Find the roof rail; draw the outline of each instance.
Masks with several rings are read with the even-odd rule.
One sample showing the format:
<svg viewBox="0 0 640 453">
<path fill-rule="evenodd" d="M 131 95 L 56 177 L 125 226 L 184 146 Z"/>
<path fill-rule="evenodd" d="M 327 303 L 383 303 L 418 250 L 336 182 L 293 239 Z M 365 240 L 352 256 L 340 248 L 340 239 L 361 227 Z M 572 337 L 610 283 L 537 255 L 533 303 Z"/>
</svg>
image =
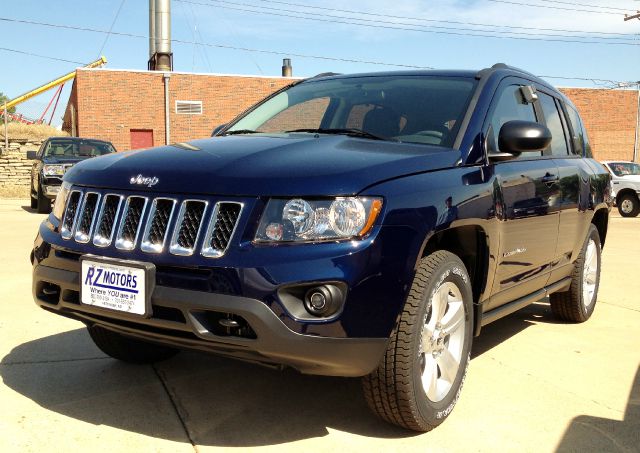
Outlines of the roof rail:
<svg viewBox="0 0 640 453">
<path fill-rule="evenodd" d="M 310 80 L 325 77 L 334 76 L 338 75 L 342 75 L 341 73 L 329 72 L 323 72 L 325 73 L 320 73 L 314 76 L 308 78 L 305 80 Z"/>
<path fill-rule="evenodd" d="M 523 69 L 508 65 L 504 63 L 496 63 L 489 68 L 485 68 L 479 71 L 476 75 L 476 79 L 480 79 L 497 70 L 503 69 L 507 69 L 525 74 L 527 75 L 536 77 L 535 75 Z"/>
</svg>

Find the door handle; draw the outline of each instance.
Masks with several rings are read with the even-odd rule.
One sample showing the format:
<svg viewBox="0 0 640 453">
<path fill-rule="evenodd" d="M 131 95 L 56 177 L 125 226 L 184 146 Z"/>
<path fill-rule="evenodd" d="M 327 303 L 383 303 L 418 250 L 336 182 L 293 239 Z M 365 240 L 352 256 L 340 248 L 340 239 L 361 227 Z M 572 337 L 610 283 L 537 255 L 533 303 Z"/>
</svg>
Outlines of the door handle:
<svg viewBox="0 0 640 453">
<path fill-rule="evenodd" d="M 548 173 L 543 177 L 542 178 L 542 182 L 546 184 L 550 185 L 558 181 L 559 179 L 558 175 L 555 175 Z"/>
</svg>

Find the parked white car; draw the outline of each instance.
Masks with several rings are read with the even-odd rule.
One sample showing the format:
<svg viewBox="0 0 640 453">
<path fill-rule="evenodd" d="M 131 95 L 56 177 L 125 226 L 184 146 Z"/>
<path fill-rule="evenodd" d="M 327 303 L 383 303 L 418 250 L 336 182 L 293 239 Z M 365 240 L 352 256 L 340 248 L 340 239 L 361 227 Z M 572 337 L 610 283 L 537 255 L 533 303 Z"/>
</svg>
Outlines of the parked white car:
<svg viewBox="0 0 640 453">
<path fill-rule="evenodd" d="M 640 164 L 627 161 L 603 161 L 602 163 L 612 176 L 612 197 L 614 197 L 619 213 L 624 217 L 636 217 L 640 212 L 640 202 L 639 198 L 640 190 Z"/>
</svg>

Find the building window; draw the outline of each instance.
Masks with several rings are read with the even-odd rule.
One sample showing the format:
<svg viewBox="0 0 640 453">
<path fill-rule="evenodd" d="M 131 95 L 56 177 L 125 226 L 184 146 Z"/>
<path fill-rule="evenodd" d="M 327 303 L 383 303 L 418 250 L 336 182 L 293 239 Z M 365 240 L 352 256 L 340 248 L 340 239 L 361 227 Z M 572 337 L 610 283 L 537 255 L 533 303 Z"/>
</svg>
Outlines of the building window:
<svg viewBox="0 0 640 453">
<path fill-rule="evenodd" d="M 203 113 L 202 101 L 181 101 L 179 100 L 175 102 L 175 109 L 177 114 L 192 114 L 190 115 L 199 114 Z"/>
</svg>

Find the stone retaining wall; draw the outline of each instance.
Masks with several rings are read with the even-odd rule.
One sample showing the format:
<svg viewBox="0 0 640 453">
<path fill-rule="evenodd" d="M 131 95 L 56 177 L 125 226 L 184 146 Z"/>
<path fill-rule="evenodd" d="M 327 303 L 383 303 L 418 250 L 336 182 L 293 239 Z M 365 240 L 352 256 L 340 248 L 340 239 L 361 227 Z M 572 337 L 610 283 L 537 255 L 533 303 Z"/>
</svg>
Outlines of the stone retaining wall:
<svg viewBox="0 0 640 453">
<path fill-rule="evenodd" d="M 0 141 L 0 188 L 27 187 L 30 185 L 30 174 L 33 161 L 27 159 L 26 155 L 27 151 L 38 150 L 42 142 L 27 139 L 9 138 L 9 149 L 5 151 L 4 138 Z"/>
</svg>

